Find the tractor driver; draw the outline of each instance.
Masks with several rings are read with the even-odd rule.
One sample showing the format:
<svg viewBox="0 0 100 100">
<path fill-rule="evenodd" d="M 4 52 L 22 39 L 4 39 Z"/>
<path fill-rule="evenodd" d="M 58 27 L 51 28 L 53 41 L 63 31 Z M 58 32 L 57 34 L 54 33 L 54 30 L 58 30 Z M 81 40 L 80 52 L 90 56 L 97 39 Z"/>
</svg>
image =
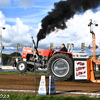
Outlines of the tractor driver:
<svg viewBox="0 0 100 100">
<path fill-rule="evenodd" d="M 66 49 L 64 42 L 61 46 L 61 47 L 60 51 L 64 51 L 67 52 L 67 47 Z"/>
</svg>

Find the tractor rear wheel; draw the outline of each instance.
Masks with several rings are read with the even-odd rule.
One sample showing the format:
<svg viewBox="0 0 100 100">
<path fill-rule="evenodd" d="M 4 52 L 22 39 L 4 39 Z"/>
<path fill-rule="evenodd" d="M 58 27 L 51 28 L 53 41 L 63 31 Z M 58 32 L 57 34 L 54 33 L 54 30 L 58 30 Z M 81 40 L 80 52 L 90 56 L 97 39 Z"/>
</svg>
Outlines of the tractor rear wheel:
<svg viewBox="0 0 100 100">
<path fill-rule="evenodd" d="M 69 56 L 69 55 L 64 54 L 60 53 L 58 54 L 56 54 L 50 58 L 48 62 L 47 69 L 48 74 L 54 76 L 54 79 L 58 81 L 62 81 L 67 80 L 72 76 L 73 72 L 73 64 L 72 60 Z"/>
<path fill-rule="evenodd" d="M 19 61 L 17 65 L 17 70 L 22 73 L 26 71 L 27 67 L 27 64 L 23 61 Z"/>
</svg>

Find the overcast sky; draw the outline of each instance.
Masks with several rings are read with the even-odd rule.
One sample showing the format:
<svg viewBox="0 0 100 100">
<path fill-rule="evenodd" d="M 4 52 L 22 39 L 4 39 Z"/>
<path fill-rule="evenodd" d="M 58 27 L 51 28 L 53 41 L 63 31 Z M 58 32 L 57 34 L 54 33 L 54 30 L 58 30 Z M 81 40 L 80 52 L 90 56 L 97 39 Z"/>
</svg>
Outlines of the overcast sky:
<svg viewBox="0 0 100 100">
<path fill-rule="evenodd" d="M 54 4 L 55 2 L 59 2 L 61 0 L 0 0 L 0 27 L 4 27 L 3 26 L 7 28 L 4 30 L 2 30 L 2 43 L 5 48 L 3 51 L 3 53 L 7 53 L 8 54 L 16 51 L 17 44 L 19 44 L 22 46 L 32 46 L 32 42 L 31 37 L 32 35 L 36 42 L 36 36 L 38 32 L 41 27 L 41 20 L 47 15 L 49 11 L 54 8 Z M 67 43 L 74 43 L 74 52 L 80 52 L 81 50 L 81 43 L 85 43 L 86 46 L 91 45 L 92 47 L 92 36 L 90 33 L 90 28 L 87 26 L 92 18 L 94 23 L 98 23 L 99 25 L 98 27 L 94 27 L 94 31 L 96 35 L 96 43 L 99 47 L 100 37 L 100 8 L 98 7 L 95 11 L 89 10 L 81 14 L 76 14 L 70 19 L 66 22 L 68 28 L 67 28 L 63 30 L 57 30 L 49 35 L 43 40 L 42 39 L 39 43 L 39 48 L 45 49 L 49 49 L 50 43 L 53 43 L 55 47 L 56 46 L 60 47 L 62 43 L 65 43 L 67 46 Z M 92 54 L 92 50 L 91 49 L 89 50 L 85 50 L 85 51 L 88 55 Z M 97 49 L 97 52 L 100 53 L 100 49 Z M 1 31 L 1 28 L 0 29 Z"/>
</svg>

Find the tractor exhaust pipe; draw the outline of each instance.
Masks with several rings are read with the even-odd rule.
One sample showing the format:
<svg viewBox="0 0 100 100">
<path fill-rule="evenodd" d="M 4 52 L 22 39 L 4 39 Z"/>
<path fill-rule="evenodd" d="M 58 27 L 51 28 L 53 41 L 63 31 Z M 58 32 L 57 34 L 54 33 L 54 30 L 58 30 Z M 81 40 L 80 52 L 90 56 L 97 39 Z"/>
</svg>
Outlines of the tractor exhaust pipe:
<svg viewBox="0 0 100 100">
<path fill-rule="evenodd" d="M 32 38 L 33 46 L 33 55 L 36 55 L 36 51 L 35 42 L 33 38 L 34 37 L 30 37 Z"/>
<path fill-rule="evenodd" d="M 35 61 L 40 62 L 41 62 L 41 60 L 39 56 L 39 54 L 37 48 L 35 44 L 35 42 L 33 38 L 34 37 L 30 37 L 32 38 L 33 46 L 33 57 Z"/>
<path fill-rule="evenodd" d="M 72 53 L 74 48 L 74 44 L 72 42 L 71 45 L 71 51 L 70 52 Z"/>
</svg>

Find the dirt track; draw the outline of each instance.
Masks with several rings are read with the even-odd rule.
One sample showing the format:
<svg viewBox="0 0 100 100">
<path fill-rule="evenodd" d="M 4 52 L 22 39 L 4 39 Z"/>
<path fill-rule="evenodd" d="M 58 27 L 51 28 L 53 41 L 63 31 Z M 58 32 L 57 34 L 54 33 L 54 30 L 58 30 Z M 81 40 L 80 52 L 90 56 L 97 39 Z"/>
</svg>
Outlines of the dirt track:
<svg viewBox="0 0 100 100">
<path fill-rule="evenodd" d="M 35 82 L 34 78 L 35 79 L 34 75 L 0 75 L 0 89 L 4 89 L 15 90 L 35 90 Z M 68 91 L 75 92 L 79 92 L 94 93 L 100 93 L 100 84 L 85 82 L 79 82 L 67 81 L 63 81 L 61 82 L 55 81 L 56 91 L 66 91 L 70 92 Z M 39 75 L 37 75 L 37 91 L 39 86 L 41 76 Z M 44 75 L 46 76 L 46 87 L 48 90 L 48 79 L 49 79 L 48 75 Z"/>
</svg>

